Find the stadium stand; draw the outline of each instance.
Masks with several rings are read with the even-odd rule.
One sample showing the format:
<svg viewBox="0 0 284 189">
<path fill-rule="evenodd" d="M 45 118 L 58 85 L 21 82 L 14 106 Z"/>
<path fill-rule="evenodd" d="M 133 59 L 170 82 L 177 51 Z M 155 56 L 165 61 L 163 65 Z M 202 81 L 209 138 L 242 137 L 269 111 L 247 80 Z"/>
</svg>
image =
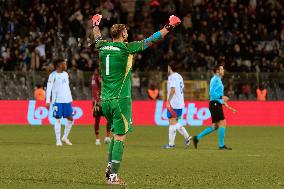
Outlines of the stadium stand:
<svg viewBox="0 0 284 189">
<path fill-rule="evenodd" d="M 163 43 L 158 44 L 159 48 L 152 47 L 137 55 L 133 69 L 139 77 L 139 83 L 135 82 L 134 99 L 147 99 L 147 87 L 154 81 L 161 83 L 166 79 L 166 66 L 168 62 L 174 61 L 184 73 L 185 79 L 192 80 L 198 79 L 209 80 L 212 66 L 218 61 L 223 62 L 228 73 L 225 78 L 226 92 L 230 91 L 231 99 L 248 100 L 256 100 L 256 92 L 257 85 L 263 82 L 268 92 L 268 100 L 284 99 L 284 8 L 281 0 L 162 0 L 102 0 L 98 1 L 84 0 L 59 1 L 53 0 L 0 0 L 0 87 L 6 89 L 0 91 L 0 99 L 32 99 L 35 85 L 46 83 L 47 74 L 53 69 L 52 61 L 58 56 L 67 57 L 72 89 L 75 99 L 90 99 L 90 76 L 94 68 L 98 66 L 98 60 L 97 53 L 91 44 L 92 40 L 90 17 L 95 12 L 103 13 L 102 30 L 104 38 L 109 39 L 109 27 L 115 23 L 125 23 L 129 28 L 129 41 L 142 39 L 162 27 L 169 15 L 176 14 L 182 18 L 183 22 L 176 31 L 167 37 Z M 242 88 L 245 83 L 251 92 L 244 96 Z"/>
</svg>

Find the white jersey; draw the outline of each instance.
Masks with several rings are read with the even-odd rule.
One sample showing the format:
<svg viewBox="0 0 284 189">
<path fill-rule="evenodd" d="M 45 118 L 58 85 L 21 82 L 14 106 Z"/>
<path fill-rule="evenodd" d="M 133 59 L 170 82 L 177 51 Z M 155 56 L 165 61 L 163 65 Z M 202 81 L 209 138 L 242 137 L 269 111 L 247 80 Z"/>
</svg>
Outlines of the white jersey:
<svg viewBox="0 0 284 189">
<path fill-rule="evenodd" d="M 55 103 L 68 103 L 72 102 L 71 89 L 70 91 L 69 82 L 69 78 L 68 73 L 64 71 L 61 73 L 59 73 L 55 71 L 53 71 L 49 76 L 47 85 L 46 96 L 46 103 L 50 103 L 50 99 L 52 95 L 52 102 Z"/>
<path fill-rule="evenodd" d="M 184 93 L 183 95 L 184 84 L 183 79 L 181 75 L 175 72 L 169 76 L 168 75 L 167 90 L 167 99 L 169 99 L 170 91 L 170 90 L 172 87 L 175 88 L 175 93 L 173 97 L 170 102 L 171 105 L 173 109 L 183 109 L 184 107 Z"/>
</svg>

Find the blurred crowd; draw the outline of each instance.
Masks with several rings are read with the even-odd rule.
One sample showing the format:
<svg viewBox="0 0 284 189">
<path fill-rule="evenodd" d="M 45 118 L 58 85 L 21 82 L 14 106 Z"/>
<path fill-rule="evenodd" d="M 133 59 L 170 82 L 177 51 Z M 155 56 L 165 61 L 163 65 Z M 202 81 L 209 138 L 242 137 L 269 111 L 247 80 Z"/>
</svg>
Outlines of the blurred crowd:
<svg viewBox="0 0 284 189">
<path fill-rule="evenodd" d="M 167 63 L 174 61 L 183 72 L 208 72 L 217 61 L 225 63 L 225 69 L 230 72 L 284 72 L 284 4 L 282 0 L 61 0 L 0 0 L 0 70 L 10 70 L 25 71 L 36 70 L 50 72 L 53 68 L 53 60 L 58 57 L 67 57 L 69 71 L 93 71 L 98 65 L 98 55 L 92 44 L 93 40 L 90 19 L 94 13 L 101 13 L 103 17 L 100 27 L 104 38 L 110 40 L 109 29 L 115 23 L 123 23 L 127 25 L 129 32 L 129 41 L 140 40 L 147 37 L 164 26 L 167 22 L 169 16 L 173 14 L 178 15 L 183 22 L 161 42 L 139 54 L 135 58 L 135 63 L 133 69 L 133 86 L 140 94 L 142 85 L 148 89 L 148 96 L 157 98 L 161 96 L 155 90 L 160 83 L 150 81 L 157 81 L 155 73 L 152 77 L 142 78 L 140 72 L 147 73 L 153 70 L 165 72 Z M 249 91 L 244 82 L 240 90 Z M 134 2 L 136 6 L 132 8 L 128 2 Z"/>
<path fill-rule="evenodd" d="M 284 6 L 283 1 L 279 0 L 195 0 L 191 1 L 169 0 L 151 0 L 149 8 L 145 7 L 145 2 L 139 0 L 135 18 L 135 28 L 140 28 L 143 34 L 148 32 L 150 28 L 158 29 L 166 22 L 169 15 L 176 14 L 180 16 L 183 22 L 167 40 L 159 45 L 161 48 L 154 48 L 142 53 L 140 59 L 143 64 L 138 69 L 156 69 L 162 67 L 165 62 L 174 61 L 180 65 L 181 70 L 192 71 L 208 71 L 216 61 L 224 62 L 226 70 L 232 72 L 273 72 L 284 71 Z"/>
<path fill-rule="evenodd" d="M 175 14 L 182 18 L 182 24 L 161 43 L 137 55 L 134 69 L 145 71 L 155 69 L 159 71 L 165 71 L 166 62 L 175 61 L 184 71 L 208 71 L 217 60 L 225 63 L 225 68 L 231 72 L 273 72 L 284 71 L 284 16 L 283 1 L 279 0 L 136 0 L 134 15 L 130 21 L 128 14 L 130 10 L 124 8 L 119 0 L 65 0 L 61 1 L 55 0 L 0 0 L 0 69 L 9 70 L 45 70 L 52 69 L 52 60 L 61 55 L 68 59 L 70 69 L 79 69 L 91 72 L 98 63 L 97 55 L 91 44 L 92 40 L 90 18 L 94 12 L 101 13 L 103 17 L 101 29 L 104 37 L 109 39 L 109 27 L 115 23 L 126 23 L 129 30 L 129 41 L 142 39 L 163 27 L 170 15 Z"/>
<path fill-rule="evenodd" d="M 58 57 L 65 57 L 68 59 L 69 69 L 76 70 L 76 69 L 88 71 L 93 71 L 94 67 L 99 63 L 95 52 L 91 45 L 92 41 L 91 28 L 91 24 L 90 19 L 93 13 L 98 12 L 102 13 L 105 17 L 101 24 L 105 27 L 110 27 L 113 23 L 126 22 L 127 12 L 123 10 L 119 0 L 107 0 L 103 1 L 87 0 L 8 0 L 0 0 L 0 70 L 17 70 L 21 71 L 38 70 L 53 70 L 52 61 Z"/>
</svg>

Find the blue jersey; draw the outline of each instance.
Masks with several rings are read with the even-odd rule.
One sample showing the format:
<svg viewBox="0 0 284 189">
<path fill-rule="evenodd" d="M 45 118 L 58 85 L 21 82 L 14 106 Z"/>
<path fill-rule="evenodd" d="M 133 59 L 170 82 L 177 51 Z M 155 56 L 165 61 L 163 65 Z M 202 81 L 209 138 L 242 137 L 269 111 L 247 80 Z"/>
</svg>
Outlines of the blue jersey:
<svg viewBox="0 0 284 189">
<path fill-rule="evenodd" d="M 209 91 L 210 101 L 217 101 L 222 104 L 224 103 L 222 99 L 221 100 L 221 96 L 225 95 L 224 94 L 224 86 L 221 80 L 221 77 L 220 77 L 216 75 L 215 75 L 211 78 L 210 83 Z"/>
</svg>

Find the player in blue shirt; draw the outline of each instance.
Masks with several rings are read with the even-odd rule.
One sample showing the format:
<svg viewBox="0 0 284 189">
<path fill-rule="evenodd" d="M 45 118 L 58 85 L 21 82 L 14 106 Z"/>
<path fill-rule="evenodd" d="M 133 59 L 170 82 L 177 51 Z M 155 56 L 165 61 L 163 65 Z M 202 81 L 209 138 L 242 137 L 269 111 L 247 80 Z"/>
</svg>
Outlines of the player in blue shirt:
<svg viewBox="0 0 284 189">
<path fill-rule="evenodd" d="M 211 114 L 212 120 L 212 127 L 209 127 L 203 130 L 199 135 L 195 136 L 194 135 L 193 141 L 194 147 L 197 148 L 197 145 L 200 140 L 205 136 L 218 129 L 219 139 L 219 149 L 222 150 L 232 150 L 232 148 L 228 147 L 224 144 L 225 133 L 226 129 L 226 122 L 223 111 L 222 106 L 223 105 L 229 109 L 234 112 L 236 112 L 236 110 L 228 105 L 227 102 L 230 99 L 226 96 L 224 96 L 224 86 L 221 80 L 221 79 L 224 75 L 224 69 L 222 64 L 218 64 L 214 67 L 213 72 L 214 70 L 214 76 L 211 78 L 210 83 L 209 94 L 210 98 L 209 109 Z"/>
</svg>

